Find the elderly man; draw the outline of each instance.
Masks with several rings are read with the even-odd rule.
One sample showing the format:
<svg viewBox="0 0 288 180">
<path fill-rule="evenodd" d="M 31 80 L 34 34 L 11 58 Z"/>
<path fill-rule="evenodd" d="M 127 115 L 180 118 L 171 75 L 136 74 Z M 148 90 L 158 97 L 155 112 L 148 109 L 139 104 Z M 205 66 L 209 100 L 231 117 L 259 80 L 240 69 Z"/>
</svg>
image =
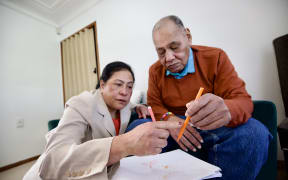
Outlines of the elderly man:
<svg viewBox="0 0 288 180">
<path fill-rule="evenodd" d="M 221 49 L 203 46 L 199 46 L 191 45 L 192 37 L 188 28 L 185 28 L 181 20 L 176 16 L 168 16 L 159 20 L 155 25 L 153 29 L 153 40 L 159 59 L 150 67 L 149 74 L 149 84 L 147 96 L 148 103 L 152 108 L 155 114 L 156 120 L 173 121 L 184 121 L 185 116 L 191 116 L 190 122 L 179 142 L 176 141 L 180 129 L 170 129 L 170 141 L 164 151 L 169 151 L 180 147 L 191 154 L 197 151 L 204 155 L 206 161 L 220 167 L 223 175 L 222 179 L 229 180 L 252 180 L 256 177 L 267 158 L 269 143 L 272 137 L 266 127 L 250 116 L 253 110 L 253 104 L 250 97 L 245 88 L 245 83 L 238 76 L 226 53 Z M 203 87 L 205 90 L 201 98 L 195 101 L 194 100 L 200 87 Z"/>
</svg>

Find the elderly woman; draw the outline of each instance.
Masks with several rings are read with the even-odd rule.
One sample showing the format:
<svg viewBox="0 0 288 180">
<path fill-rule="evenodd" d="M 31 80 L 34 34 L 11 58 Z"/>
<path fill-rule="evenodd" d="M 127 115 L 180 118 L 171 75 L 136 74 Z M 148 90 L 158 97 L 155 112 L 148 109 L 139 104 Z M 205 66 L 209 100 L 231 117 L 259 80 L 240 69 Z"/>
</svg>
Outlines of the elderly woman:
<svg viewBox="0 0 288 180">
<path fill-rule="evenodd" d="M 179 128 L 181 124 L 173 122 L 147 122 L 136 127 L 129 132 L 125 133 L 131 114 L 131 110 L 136 107 L 136 111 L 140 117 L 146 117 L 148 114 L 147 108 L 142 105 L 131 105 L 130 100 L 135 79 L 134 74 L 129 65 L 122 62 L 112 62 L 105 67 L 95 91 L 91 92 L 84 92 L 77 96 L 73 97 L 66 103 L 64 113 L 59 123 L 58 127 L 46 134 L 47 144 L 44 152 L 30 170 L 25 174 L 24 179 L 90 179 L 105 180 L 110 178 L 119 163 L 120 159 L 130 155 L 137 155 L 139 156 L 157 154 L 161 152 L 162 148 L 166 146 L 169 133 L 167 129 L 172 128 Z"/>
</svg>

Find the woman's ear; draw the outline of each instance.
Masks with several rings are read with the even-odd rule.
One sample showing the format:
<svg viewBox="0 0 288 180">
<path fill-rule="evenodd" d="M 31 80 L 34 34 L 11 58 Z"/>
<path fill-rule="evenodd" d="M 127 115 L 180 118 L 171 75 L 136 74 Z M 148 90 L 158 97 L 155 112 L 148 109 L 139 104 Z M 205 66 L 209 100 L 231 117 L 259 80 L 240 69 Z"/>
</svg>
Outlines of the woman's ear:
<svg viewBox="0 0 288 180">
<path fill-rule="evenodd" d="M 192 36 L 190 31 L 189 28 L 185 28 L 186 35 L 190 44 L 192 44 Z"/>
<path fill-rule="evenodd" d="M 104 81 L 102 80 L 100 80 L 100 89 L 103 89 L 105 85 Z"/>
</svg>

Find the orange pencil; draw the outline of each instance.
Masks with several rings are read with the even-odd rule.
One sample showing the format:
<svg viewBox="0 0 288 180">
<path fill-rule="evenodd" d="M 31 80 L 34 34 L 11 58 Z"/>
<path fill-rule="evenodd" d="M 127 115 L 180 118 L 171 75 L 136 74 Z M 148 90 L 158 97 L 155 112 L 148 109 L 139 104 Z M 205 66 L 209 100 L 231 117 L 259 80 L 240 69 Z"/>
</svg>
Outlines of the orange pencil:
<svg viewBox="0 0 288 180">
<path fill-rule="evenodd" d="M 191 117 L 189 116 L 188 115 L 183 125 L 182 126 L 178 135 L 177 141 L 178 143 L 181 138 L 186 128 L 186 127 L 188 124 Z M 198 100 L 202 94 L 204 89 L 205 88 L 200 87 L 200 88 L 195 99 L 196 100 Z"/>
<path fill-rule="evenodd" d="M 156 120 L 153 112 L 151 106 L 148 106 L 148 110 L 152 119 L 153 122 L 156 122 Z"/>
</svg>

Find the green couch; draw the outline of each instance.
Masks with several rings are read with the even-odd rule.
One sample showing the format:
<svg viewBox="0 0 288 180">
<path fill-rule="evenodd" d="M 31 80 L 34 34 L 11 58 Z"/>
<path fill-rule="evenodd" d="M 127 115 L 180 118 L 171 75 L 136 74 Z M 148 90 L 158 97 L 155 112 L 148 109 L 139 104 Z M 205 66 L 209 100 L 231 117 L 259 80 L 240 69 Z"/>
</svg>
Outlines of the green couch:
<svg viewBox="0 0 288 180">
<path fill-rule="evenodd" d="M 269 130 L 273 137 L 273 139 L 270 144 L 269 149 L 268 159 L 266 163 L 262 168 L 256 179 L 257 180 L 276 180 L 277 178 L 277 114 L 276 107 L 273 102 L 267 101 L 253 101 L 254 105 L 254 110 L 252 116 L 253 117 L 258 120 L 262 122 Z"/>
<path fill-rule="evenodd" d="M 61 119 L 56 119 L 48 121 L 48 129 L 49 131 L 57 127 L 60 120 Z"/>
<path fill-rule="evenodd" d="M 256 179 L 257 180 L 276 180 L 277 176 L 277 113 L 275 105 L 272 102 L 268 101 L 253 101 L 254 105 L 254 111 L 252 115 L 254 118 L 260 121 L 268 128 L 270 132 L 273 136 L 273 139 L 270 145 L 268 159 L 266 163 L 262 168 L 259 174 Z M 58 125 L 59 119 L 55 119 L 57 120 L 52 120 L 48 122 L 48 129 L 50 130 L 54 128 Z M 135 112 L 131 117 L 130 121 L 134 121 L 132 120 L 139 118 Z"/>
</svg>

